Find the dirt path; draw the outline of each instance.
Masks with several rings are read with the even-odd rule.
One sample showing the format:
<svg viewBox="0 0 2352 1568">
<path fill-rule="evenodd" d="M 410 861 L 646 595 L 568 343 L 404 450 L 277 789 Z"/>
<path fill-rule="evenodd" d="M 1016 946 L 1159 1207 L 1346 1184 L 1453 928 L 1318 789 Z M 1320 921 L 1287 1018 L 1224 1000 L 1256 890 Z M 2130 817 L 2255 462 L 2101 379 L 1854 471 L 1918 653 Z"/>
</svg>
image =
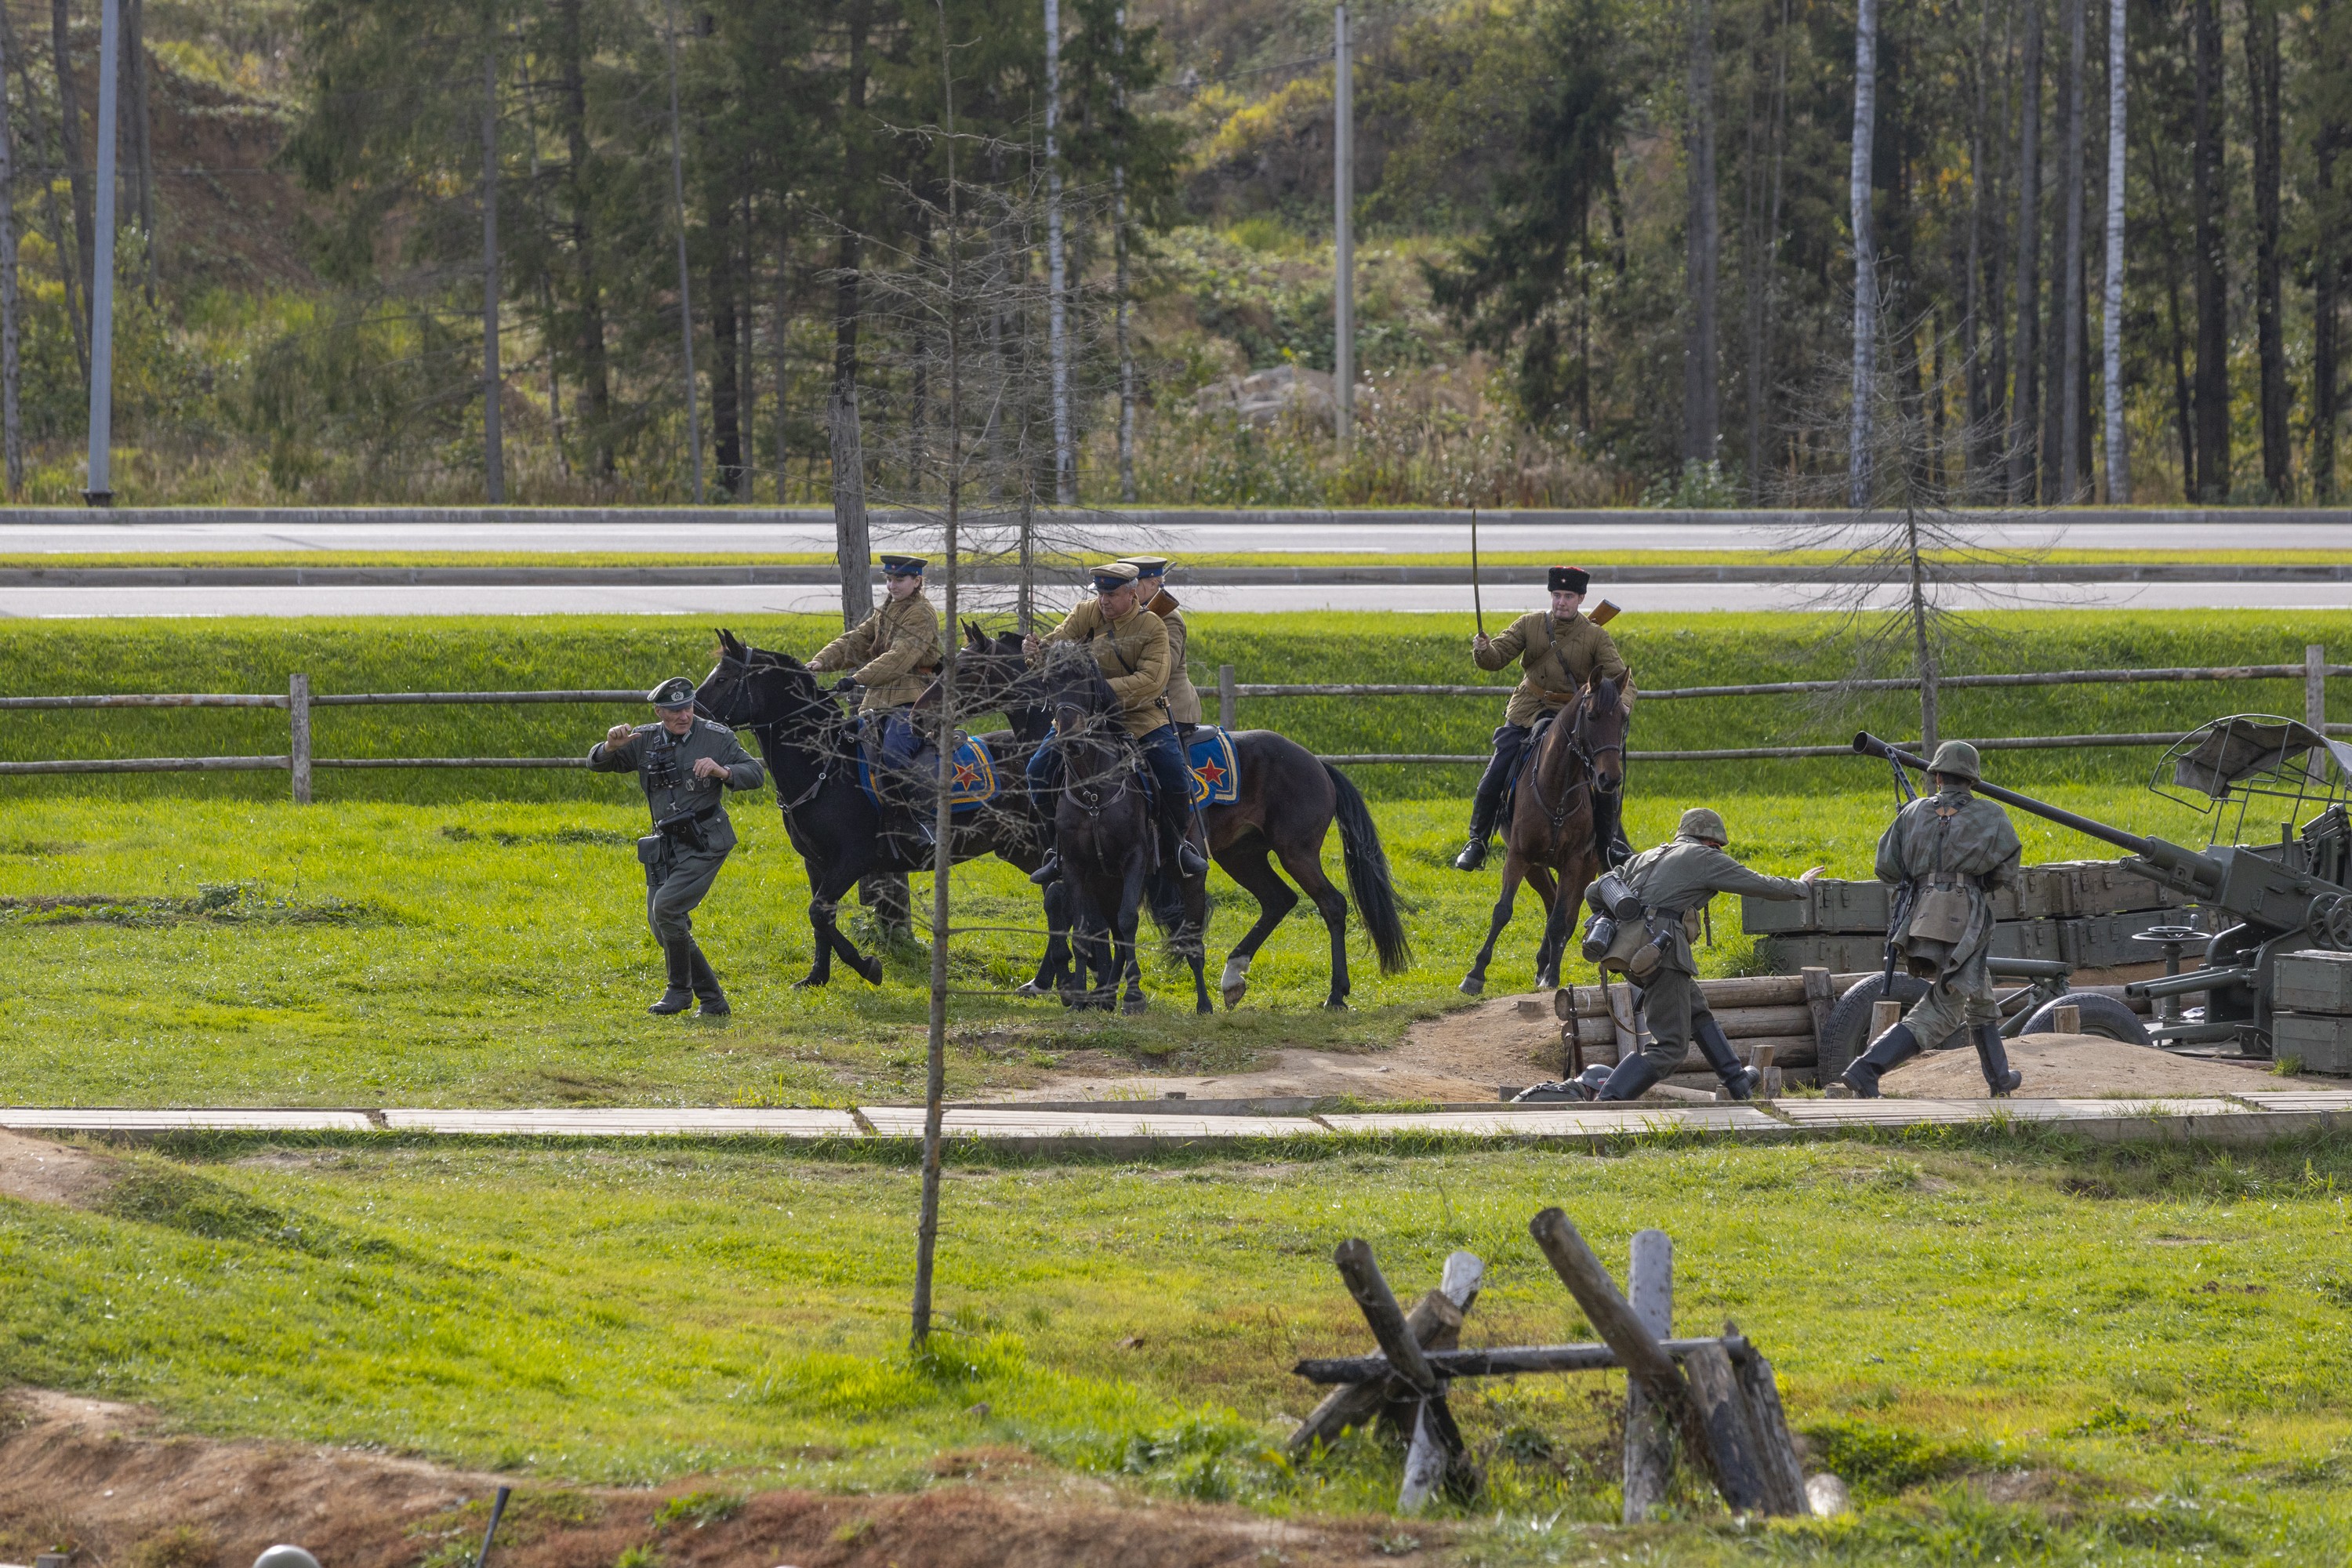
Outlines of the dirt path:
<svg viewBox="0 0 2352 1568">
<path fill-rule="evenodd" d="M 0 1196 L 78 1207 L 90 1207 L 110 1188 L 122 1168 L 120 1160 L 77 1147 L 59 1145 L 0 1128 Z"/>
<path fill-rule="evenodd" d="M 135 1407 L 47 1391 L 19 1389 L 6 1396 L 0 1455 L 0 1559 L 20 1563 L 69 1542 L 76 1565 L 152 1563 L 175 1568 L 241 1568 L 275 1542 L 299 1543 L 329 1568 L 400 1568 L 479 1543 L 491 1492 L 502 1479 L 519 1489 L 499 1533 L 498 1561 L 506 1568 L 607 1568 L 635 1550 L 670 1568 L 1033 1568 L 1113 1561 L 1127 1568 L 1253 1568 L 1268 1562 L 1368 1565 L 1390 1561 L 1374 1542 L 1395 1527 L 1380 1520 L 1279 1521 L 1234 1509 L 1150 1501 L 1041 1465 L 1021 1449 L 973 1449 L 937 1455 L 932 1485 L 915 1493 L 854 1497 L 776 1489 L 662 1528 L 655 1519 L 665 1501 L 692 1492 L 748 1493 L 744 1479 L 702 1477 L 652 1489 L 588 1489 L 446 1468 L 416 1460 L 323 1447 L 222 1442 L 163 1436 L 152 1415 Z M 1412 1532 L 1426 1548 L 1443 1549 L 1445 1527 L 1416 1521 Z"/>
<path fill-rule="evenodd" d="M 2272 1076 L 2264 1065 L 2252 1066 L 2186 1057 L 2088 1035 L 2028 1036 L 2007 1043 L 2011 1065 L 2024 1077 L 2018 1096 L 2037 1099 L 2095 1098 L 2121 1095 L 2199 1096 L 2296 1089 L 2345 1090 L 2352 1085 L 2343 1079 Z M 1987 1099 L 1990 1094 L 1973 1049 L 1929 1052 L 1886 1075 L 1881 1087 L 1889 1097 L 1928 1099 Z"/>
<path fill-rule="evenodd" d="M 1130 1100 L 1181 1092 L 1192 1099 L 1249 1099 L 1352 1095 L 1364 1100 L 1406 1100 L 1455 1102 L 1493 1100 L 1499 1085 L 1521 1086 L 1553 1077 L 1559 1034 L 1549 992 L 1490 998 L 1479 1006 L 1415 1023 L 1397 1048 L 1373 1055 L 1292 1048 L 1276 1051 L 1272 1066 L 1241 1074 L 1184 1076 L 1076 1071 L 1055 1074 L 1013 1097 L 1022 1100 Z M 1520 1011 L 1522 1000 L 1535 1004 L 1532 1014 Z"/>
</svg>

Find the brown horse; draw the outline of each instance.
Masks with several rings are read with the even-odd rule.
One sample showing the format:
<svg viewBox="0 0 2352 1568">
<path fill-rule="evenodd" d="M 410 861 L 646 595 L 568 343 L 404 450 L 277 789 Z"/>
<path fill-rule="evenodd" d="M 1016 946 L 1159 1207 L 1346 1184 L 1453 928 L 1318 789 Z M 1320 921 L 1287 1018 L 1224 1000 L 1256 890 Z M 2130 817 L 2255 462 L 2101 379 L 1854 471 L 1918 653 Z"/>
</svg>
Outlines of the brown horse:
<svg viewBox="0 0 2352 1568">
<path fill-rule="evenodd" d="M 1300 898 L 1271 863 L 1276 859 L 1323 917 L 1329 935 L 1331 984 L 1324 1006 L 1344 1008 L 1350 990 L 1346 940 L 1348 900 L 1324 873 L 1320 853 L 1330 827 L 1339 826 L 1347 880 L 1384 973 L 1399 973 L 1411 965 L 1411 952 L 1379 832 L 1365 802 L 1350 779 L 1294 742 L 1268 731 L 1232 731 L 1239 799 L 1201 808 L 1211 858 L 1259 902 L 1261 915 L 1228 956 L 1219 990 L 1229 1010 L 1243 998 L 1253 957 Z M 965 653 L 958 669 L 970 676 L 975 704 L 996 701 L 1024 740 L 1040 740 L 1053 718 L 1022 658 L 1019 639 L 1008 633 L 992 643 L 977 626 L 967 622 Z"/>
<path fill-rule="evenodd" d="M 1624 741 L 1633 690 L 1630 672 L 1623 691 L 1607 679 L 1589 683 L 1552 721 L 1519 773 L 1506 842 L 1502 885 L 1486 940 L 1459 989 L 1471 996 L 1482 994 L 1496 942 L 1511 917 L 1517 887 L 1522 878 L 1534 887 L 1548 910 L 1545 932 L 1538 955 L 1536 984 L 1538 989 L 1557 987 L 1562 954 L 1587 886 L 1608 867 L 1599 824 L 1614 821 L 1615 812 L 1595 812 L 1602 798 L 1618 796 L 1622 785 Z"/>
</svg>

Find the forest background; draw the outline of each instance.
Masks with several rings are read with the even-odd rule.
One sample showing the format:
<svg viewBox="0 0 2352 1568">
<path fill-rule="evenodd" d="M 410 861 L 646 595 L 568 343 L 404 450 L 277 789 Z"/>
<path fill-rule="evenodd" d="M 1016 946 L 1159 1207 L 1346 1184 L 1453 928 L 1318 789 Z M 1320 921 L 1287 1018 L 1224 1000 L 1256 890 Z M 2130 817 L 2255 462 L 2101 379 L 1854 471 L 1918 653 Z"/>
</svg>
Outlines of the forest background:
<svg viewBox="0 0 2352 1568">
<path fill-rule="evenodd" d="M 505 500 L 635 504 L 709 500 L 825 506 L 848 475 L 878 501 L 936 491 L 937 435 L 1044 429 L 1059 400 L 1082 502 L 1738 506 L 1793 499 L 1844 468 L 1856 275 L 1851 196 L 1858 18 L 1874 17 L 1874 103 L 1864 119 L 1883 376 L 1947 492 L 1988 501 L 2317 502 L 2337 499 L 2352 54 L 2348 0 L 1934 0 L 1885 7 L 1816 0 L 1400 0 L 1355 13 L 1358 425 L 1348 446 L 1332 438 L 1332 11 L 1291 0 L 1057 0 L 1049 60 L 1045 0 L 125 0 L 114 486 L 119 502 L 468 503 L 484 500 L 485 321 L 497 321 Z M 98 0 L 9 0 L 5 67 L 22 353 L 23 500 L 78 500 L 86 394 Z M 949 302 L 964 356 L 1030 366 L 985 378 L 985 412 L 949 414 L 939 343 L 942 245 L 977 279 Z M 2124 27 L 2121 308 L 2105 304 L 2112 26 Z M 1054 490 L 1055 438 L 994 447 L 990 486 Z M 2129 484 L 2096 429 L 2110 377 L 2098 350 L 2115 316 Z M 1060 308 L 1066 396 L 1038 350 Z M 498 212 L 497 268 L 485 266 L 485 198 Z"/>
</svg>

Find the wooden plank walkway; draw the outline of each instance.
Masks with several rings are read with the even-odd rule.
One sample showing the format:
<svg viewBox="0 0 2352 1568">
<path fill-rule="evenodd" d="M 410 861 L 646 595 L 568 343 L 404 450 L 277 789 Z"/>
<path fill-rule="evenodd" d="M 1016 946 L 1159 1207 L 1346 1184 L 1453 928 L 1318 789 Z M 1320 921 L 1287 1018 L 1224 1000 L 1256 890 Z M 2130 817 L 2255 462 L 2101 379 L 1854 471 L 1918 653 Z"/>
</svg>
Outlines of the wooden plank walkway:
<svg viewBox="0 0 2352 1568">
<path fill-rule="evenodd" d="M 1073 1154 L 1145 1155 L 1175 1148 L 1231 1146 L 1252 1140 L 1437 1133 L 1501 1141 L 1574 1143 L 1675 1132 L 1745 1140 L 1836 1135 L 1857 1130 L 1971 1124 L 2000 1120 L 2061 1127 L 2103 1142 L 2168 1139 L 2245 1143 L 2352 1126 L 2352 1091 L 2252 1091 L 2229 1097 L 2121 1100 L 1786 1100 L 1748 1103 L 1455 1107 L 1439 1110 L 1283 1115 L 1221 1114 L 1171 1101 L 1101 1102 L 1078 1109 L 1013 1105 L 954 1107 L 943 1112 L 945 1134 L 998 1148 Z M 349 1133 L 373 1130 L 451 1136 L 644 1137 L 761 1137 L 800 1141 L 919 1138 L 925 1116 L 920 1107 L 880 1106 L 850 1110 L 780 1108 L 520 1108 L 491 1109 L 0 1108 L 0 1128 L 142 1139 L 184 1132 Z"/>
<path fill-rule="evenodd" d="M 669 1109 L 585 1108 L 549 1110 L 385 1110 L 384 1126 L 392 1130 L 486 1135 L 613 1136 L 685 1135 L 761 1135 L 804 1138 L 864 1136 L 854 1114 L 844 1110 L 679 1108 Z"/>
</svg>

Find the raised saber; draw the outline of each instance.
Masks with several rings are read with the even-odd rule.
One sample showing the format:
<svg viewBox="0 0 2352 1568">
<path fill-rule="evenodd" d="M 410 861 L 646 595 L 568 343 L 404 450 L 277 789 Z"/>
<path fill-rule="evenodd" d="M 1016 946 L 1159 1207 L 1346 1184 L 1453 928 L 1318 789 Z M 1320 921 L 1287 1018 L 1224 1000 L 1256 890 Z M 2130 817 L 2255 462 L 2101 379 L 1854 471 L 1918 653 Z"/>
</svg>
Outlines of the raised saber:
<svg viewBox="0 0 2352 1568">
<path fill-rule="evenodd" d="M 1477 510 L 1474 503 L 1471 509 L 1471 531 L 1472 583 L 1474 593 L 1474 612 L 1476 616 L 1478 636 L 1483 638 L 1485 635 L 1483 626 L 1483 608 L 1479 580 L 1477 533 Z"/>
</svg>

